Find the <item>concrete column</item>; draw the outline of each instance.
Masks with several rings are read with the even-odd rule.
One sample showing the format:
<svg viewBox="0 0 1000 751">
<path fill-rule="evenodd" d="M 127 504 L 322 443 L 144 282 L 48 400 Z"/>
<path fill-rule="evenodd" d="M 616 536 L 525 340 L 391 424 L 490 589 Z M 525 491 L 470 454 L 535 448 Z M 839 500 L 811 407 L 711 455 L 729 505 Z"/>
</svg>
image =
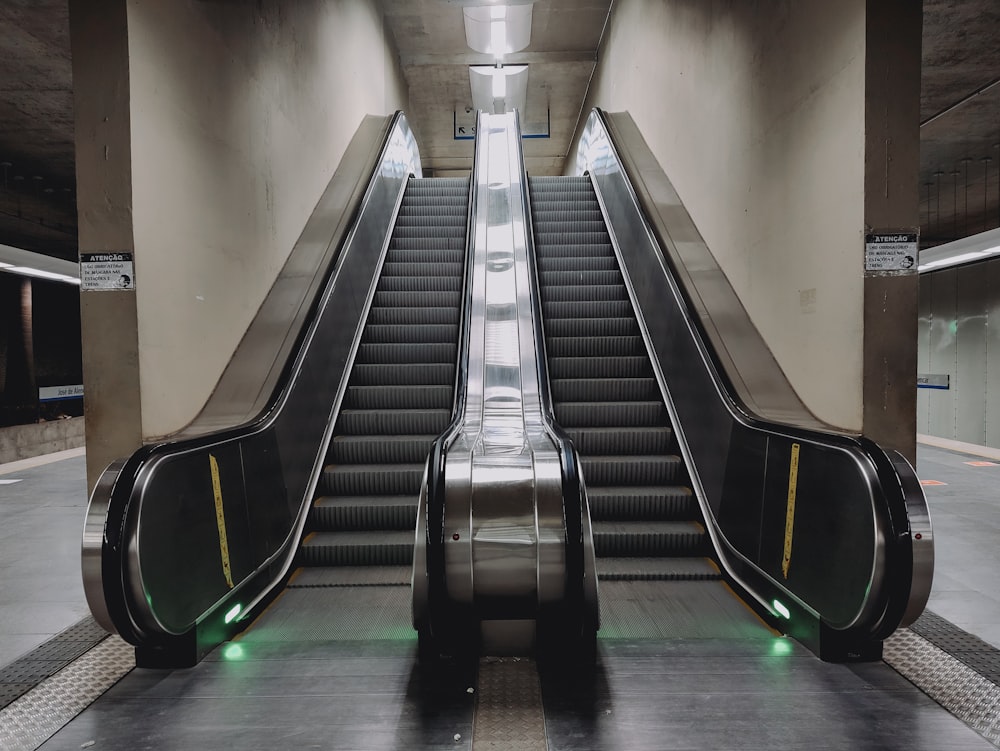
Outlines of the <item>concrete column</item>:
<svg viewBox="0 0 1000 751">
<path fill-rule="evenodd" d="M 73 70 L 79 252 L 134 251 L 132 216 L 130 105 L 126 0 L 70 0 L 70 30 Z M 110 292 L 81 292 L 82 365 L 84 374 L 88 480 L 90 489 L 109 462 L 132 453 L 142 442 L 136 293 L 122 290 Z"/>
<path fill-rule="evenodd" d="M 922 5 L 904 0 L 868 0 L 866 23 L 865 96 L 865 207 L 864 222 L 866 230 L 901 229 L 919 231 L 919 124 Z M 885 446 L 895 448 L 915 463 L 916 441 L 918 276 L 915 270 L 903 273 L 868 273 L 864 281 L 863 432 Z"/>
<path fill-rule="evenodd" d="M 220 3 L 166 0 L 70 0 L 77 129 L 77 163 L 81 251 L 124 251 L 134 253 L 135 291 L 82 291 L 89 484 L 110 461 L 129 454 L 142 444 L 177 432 L 197 416 L 285 261 L 363 117 L 405 108 L 407 89 L 378 0 L 264 0 L 252 3 Z"/>
</svg>

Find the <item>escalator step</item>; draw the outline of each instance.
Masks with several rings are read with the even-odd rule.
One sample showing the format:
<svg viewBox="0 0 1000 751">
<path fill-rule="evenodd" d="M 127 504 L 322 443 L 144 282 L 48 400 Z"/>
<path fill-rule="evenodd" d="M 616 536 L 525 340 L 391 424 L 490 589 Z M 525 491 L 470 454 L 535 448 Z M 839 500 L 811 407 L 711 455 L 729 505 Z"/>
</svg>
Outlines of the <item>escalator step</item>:
<svg viewBox="0 0 1000 751">
<path fill-rule="evenodd" d="M 444 250 L 455 251 L 465 251 L 466 237 L 462 236 L 410 237 L 391 237 L 389 248 L 390 254 L 396 251 L 407 252 L 414 251 L 439 251 Z"/>
<path fill-rule="evenodd" d="M 356 587 L 361 586 L 398 586 L 411 584 L 412 566 L 368 565 L 370 566 L 344 566 L 300 568 L 294 573 L 288 584 L 289 588 Z"/>
<path fill-rule="evenodd" d="M 595 225 L 593 229 L 575 228 L 571 226 L 558 231 L 536 232 L 536 243 L 540 245 L 558 244 L 579 245 L 610 245 L 607 233 L 602 223 L 590 223 Z"/>
<path fill-rule="evenodd" d="M 554 411 L 558 422 L 566 428 L 582 426 L 592 427 L 635 426 L 654 426 L 668 423 L 666 411 L 661 401 L 645 401 L 643 402 L 570 402 L 556 403 Z"/>
<path fill-rule="evenodd" d="M 399 232 L 399 236 L 407 236 L 409 230 L 416 228 L 422 228 L 429 227 L 452 234 L 456 229 L 465 235 L 465 214 L 459 214 L 448 216 L 420 211 L 416 212 L 404 212 L 400 211 L 394 230 L 394 234 Z"/>
<path fill-rule="evenodd" d="M 454 390 L 451 385 L 427 385 L 407 386 L 403 385 L 377 386 L 352 386 L 348 389 L 344 402 L 344 408 L 362 410 L 419 409 L 451 409 Z"/>
<path fill-rule="evenodd" d="M 412 494 L 415 499 L 419 492 L 424 470 L 424 464 L 399 464 L 395 465 L 373 464 L 371 465 L 327 465 L 321 474 L 317 489 L 320 494 L 338 496 L 364 496 L 405 495 Z"/>
<path fill-rule="evenodd" d="M 547 341 L 547 352 L 550 357 L 583 357 L 588 356 L 614 358 L 626 356 L 642 356 L 646 354 L 645 344 L 640 336 L 596 336 L 559 337 L 551 336 Z"/>
<path fill-rule="evenodd" d="M 690 488 L 683 486 L 604 486 L 600 487 L 588 487 L 588 499 L 593 519 L 602 521 L 669 520 L 690 520 L 696 517 L 698 511 L 695 498 Z"/>
<path fill-rule="evenodd" d="M 590 286 L 573 285 L 553 286 L 543 288 L 541 297 L 544 304 L 560 302 L 573 302 L 578 301 L 597 302 L 617 300 L 628 301 L 627 289 L 623 283 Z"/>
<path fill-rule="evenodd" d="M 544 274 L 554 272 L 569 272 L 584 269 L 590 271 L 612 271 L 619 273 L 619 266 L 616 258 L 612 255 L 598 255 L 594 256 L 540 256 L 538 260 L 539 270 Z"/>
<path fill-rule="evenodd" d="M 412 292 L 435 291 L 451 291 L 460 292 L 462 285 L 461 276 L 383 276 L 380 281 L 378 287 L 379 292 Z"/>
<path fill-rule="evenodd" d="M 373 307 L 446 307 L 459 308 L 461 303 L 459 291 L 377 291 L 374 296 Z"/>
<path fill-rule="evenodd" d="M 600 222 L 603 229 L 603 216 L 599 208 L 585 207 L 577 207 L 577 203 L 569 204 L 564 208 L 550 208 L 551 204 L 543 202 L 539 208 L 532 212 L 532 220 L 535 227 L 539 229 L 547 228 L 550 222 L 571 222 L 575 223 L 584 222 Z"/>
<path fill-rule="evenodd" d="M 398 225 L 394 228 L 392 236 L 394 240 L 405 241 L 411 239 L 433 239 L 438 242 L 446 238 L 465 239 L 466 231 L 464 226 L 457 226 L 443 225 L 437 221 L 424 226 L 416 226 Z"/>
<path fill-rule="evenodd" d="M 550 377 L 554 379 L 568 378 L 573 379 L 585 378 L 632 377 L 652 377 L 652 368 L 647 356 L 630 356 L 617 358 L 587 357 L 551 357 L 549 365 Z"/>
<path fill-rule="evenodd" d="M 334 434 L 351 435 L 395 435 L 440 434 L 451 421 L 451 409 L 426 410 L 422 409 L 408 410 L 397 409 L 395 410 L 342 410 L 338 418 Z"/>
<path fill-rule="evenodd" d="M 408 322 L 400 324 L 377 324 L 370 320 L 364 330 L 362 342 L 374 344 L 427 343 L 451 343 L 456 341 L 458 336 L 458 322 L 451 322 L 443 324 L 425 323 L 418 325 Z M 425 309 L 409 309 L 417 312 Z M 437 308 L 428 310 L 442 310 Z"/>
<path fill-rule="evenodd" d="M 620 580 L 630 581 L 657 580 L 694 581 L 721 580 L 722 576 L 717 566 L 709 559 L 701 557 L 693 558 L 651 558 L 636 557 L 632 558 L 602 558 L 597 561 L 598 579 L 611 581 Z"/>
<path fill-rule="evenodd" d="M 574 318 L 552 319 L 547 321 L 545 327 L 546 336 L 554 338 L 561 337 L 586 336 L 639 336 L 640 330 L 635 317 L 613 317 L 611 318 Z"/>
<path fill-rule="evenodd" d="M 414 530 L 417 510 L 417 496 L 406 495 L 373 497 L 369 496 L 341 497 L 324 496 L 317 499 L 311 511 L 310 522 L 312 529 L 317 531 L 380 530 Z"/>
<path fill-rule="evenodd" d="M 615 265 L 617 269 L 617 263 L 611 243 L 606 240 L 600 243 L 586 244 L 565 244 L 555 243 L 544 246 L 536 245 L 537 256 L 544 261 L 555 259 L 577 259 L 604 258 L 615 259 Z"/>
<path fill-rule="evenodd" d="M 371 364 L 390 364 L 407 365 L 417 363 L 455 363 L 457 351 L 457 343 L 448 343 L 363 343 L 358 347 L 357 362 Z"/>
<path fill-rule="evenodd" d="M 579 285 L 590 286 L 622 284 L 622 274 L 617 270 L 588 270 L 577 269 L 564 271 L 545 271 L 541 274 L 542 282 L 547 288 L 568 285 Z"/>
<path fill-rule="evenodd" d="M 405 325 L 416 326 L 449 324 L 454 326 L 458 326 L 459 314 L 459 309 L 450 307 L 402 307 L 398 308 L 374 307 L 369 312 L 367 322 L 368 326 L 396 325 Z"/>
<path fill-rule="evenodd" d="M 386 263 L 447 264 L 462 263 L 464 252 L 460 247 L 452 248 L 437 247 L 425 248 L 416 248 L 396 247 L 389 250 L 386 256 Z"/>
<path fill-rule="evenodd" d="M 424 463 L 436 434 L 419 435 L 337 435 L 333 437 L 328 453 L 328 461 L 337 464 L 360 464 L 393 463 L 411 464 Z"/>
<path fill-rule="evenodd" d="M 448 277 L 456 279 L 461 279 L 464 268 L 462 263 L 453 260 L 448 262 L 437 261 L 423 262 L 412 260 L 387 260 L 383 265 L 382 279 L 397 277 Z"/>
<path fill-rule="evenodd" d="M 626 299 L 597 301 L 582 300 L 552 301 L 545 300 L 543 290 L 543 313 L 546 321 L 563 319 L 586 318 L 611 318 L 634 317 L 630 301 Z"/>
<path fill-rule="evenodd" d="M 303 543 L 299 551 L 299 564 L 309 566 L 339 566 L 408 565 L 412 564 L 412 554 L 415 534 L 411 531 L 388 531 L 380 530 L 367 532 L 320 532 L 311 534 Z"/>
<path fill-rule="evenodd" d="M 683 465 L 680 457 L 668 455 L 654 456 L 585 456 L 581 458 L 584 476 L 588 486 L 617 486 L 670 485 L 675 483 L 680 476 Z"/>
<path fill-rule="evenodd" d="M 460 203 L 456 204 L 451 196 L 431 197 L 414 197 L 402 204 L 399 213 L 399 217 L 420 216 L 429 216 L 438 217 L 440 221 L 450 221 L 460 224 L 464 227 L 467 215 L 467 207 Z"/>
<path fill-rule="evenodd" d="M 644 557 L 701 556 L 708 553 L 707 537 L 702 526 L 695 522 L 651 522 L 647 521 L 621 522 L 598 521 L 593 523 L 593 531 L 596 556 L 601 557 Z"/>
<path fill-rule="evenodd" d="M 425 363 L 409 364 L 404 368 L 389 364 L 371 364 L 357 363 L 352 372 L 352 382 L 361 385 L 396 385 L 443 384 L 452 383 L 454 376 L 454 363 Z"/>
<path fill-rule="evenodd" d="M 554 379 L 551 384 L 553 398 L 560 402 L 611 401 L 650 401 L 662 398 L 656 379 L 650 378 Z"/>
<path fill-rule="evenodd" d="M 587 427 L 567 428 L 566 432 L 581 455 L 616 455 L 659 454 L 670 450 L 673 432 L 669 426 L 657 426 L 655 427 L 613 427 L 603 428 Z"/>
</svg>

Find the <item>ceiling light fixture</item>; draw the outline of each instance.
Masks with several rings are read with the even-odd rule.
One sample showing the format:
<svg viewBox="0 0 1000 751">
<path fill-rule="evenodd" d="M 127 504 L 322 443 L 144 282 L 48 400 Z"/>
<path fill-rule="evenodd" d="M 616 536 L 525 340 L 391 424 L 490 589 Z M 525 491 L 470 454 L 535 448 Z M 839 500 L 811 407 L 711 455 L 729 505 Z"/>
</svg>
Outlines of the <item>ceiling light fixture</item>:
<svg viewBox="0 0 1000 751">
<path fill-rule="evenodd" d="M 1000 227 L 948 243 L 919 251 L 918 272 L 924 272 L 946 268 L 1000 256 Z"/>
<path fill-rule="evenodd" d="M 79 284 L 81 280 L 66 275 L 23 266 L 7 266 L 4 271 L 21 275 L 39 278 L 48 280 L 66 282 Z"/>
<path fill-rule="evenodd" d="M 524 49 L 530 44 L 532 12 L 532 3 L 520 5 L 474 6 L 463 8 L 467 44 L 471 49 L 498 58 Z"/>
<path fill-rule="evenodd" d="M 494 69 L 492 75 L 492 93 L 494 100 L 499 99 L 504 99 L 506 96 L 506 75 L 502 66 L 497 65 Z"/>
</svg>

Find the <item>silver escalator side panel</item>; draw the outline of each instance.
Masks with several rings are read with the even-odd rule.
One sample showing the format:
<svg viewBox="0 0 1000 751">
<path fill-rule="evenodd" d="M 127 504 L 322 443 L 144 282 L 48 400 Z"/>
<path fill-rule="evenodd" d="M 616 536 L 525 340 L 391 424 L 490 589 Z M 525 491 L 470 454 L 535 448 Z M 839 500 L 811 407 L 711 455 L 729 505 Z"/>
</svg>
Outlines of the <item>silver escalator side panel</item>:
<svg viewBox="0 0 1000 751">
<path fill-rule="evenodd" d="M 100 624 L 134 644 L 159 646 L 202 627 L 222 633 L 224 625 L 239 623 L 288 574 L 314 492 L 406 183 L 411 175 L 420 173 L 419 155 L 407 122 L 400 113 L 390 120 L 376 151 L 363 169 L 369 178 L 363 193 L 344 207 L 348 217 L 323 215 L 325 222 L 350 223 L 346 233 L 327 232 L 326 269 L 322 285 L 310 277 L 303 290 L 313 290 L 304 319 L 302 305 L 286 306 L 287 315 L 299 321 L 282 327 L 282 350 L 293 327 L 302 326 L 291 362 L 280 367 L 279 392 L 268 399 L 262 413 L 245 425 L 220 428 L 215 417 L 206 418 L 214 430 L 203 435 L 185 434 L 142 449 L 126 460 L 113 464 L 99 481 L 88 510 L 83 551 L 85 593 Z M 316 252 L 321 232 L 311 219 L 302 240 Z M 212 409 L 212 414 L 245 414 L 245 410 Z M 331 186 L 322 200 L 340 191 Z"/>
<path fill-rule="evenodd" d="M 607 121 L 594 111 L 581 141 L 577 170 L 591 175 L 655 371 L 718 556 L 728 575 L 776 619 L 787 618 L 787 604 L 818 619 L 834 630 L 867 632 L 877 639 L 920 614 L 929 593 L 933 554 L 932 536 L 924 498 L 910 466 L 898 455 L 891 456 L 863 438 L 830 429 L 808 413 L 763 344 L 667 180 L 646 148 L 629 151 L 632 168 L 657 186 L 656 198 L 678 226 L 673 229 L 685 242 L 673 243 L 668 229 L 658 235 L 647 222 L 626 168 L 607 131 Z M 831 491 L 837 481 L 844 484 L 841 492 Z M 642 314 L 655 309 L 655 319 Z M 743 339 L 733 343 L 734 331 Z"/>
</svg>

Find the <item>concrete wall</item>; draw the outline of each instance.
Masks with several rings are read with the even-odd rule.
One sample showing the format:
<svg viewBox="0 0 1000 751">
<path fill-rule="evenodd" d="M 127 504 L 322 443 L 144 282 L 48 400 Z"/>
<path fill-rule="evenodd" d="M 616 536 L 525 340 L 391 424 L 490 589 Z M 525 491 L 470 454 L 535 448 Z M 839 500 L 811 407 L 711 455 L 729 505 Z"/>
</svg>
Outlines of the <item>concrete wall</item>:
<svg viewBox="0 0 1000 751">
<path fill-rule="evenodd" d="M 363 116 L 390 112 L 405 105 L 405 90 L 393 47 L 375 0 L 218 3 L 139 0 L 128 7 L 132 156 L 133 231 L 135 244 L 142 428 L 144 439 L 173 432 L 191 420 L 206 400 L 298 236 Z"/>
<path fill-rule="evenodd" d="M 948 390 L 919 389 L 917 406 L 917 429 L 919 433 L 1000 449 L 1000 261 L 989 261 L 922 275 L 920 281 L 918 373 L 924 374 L 949 375 L 950 382 Z"/>
<path fill-rule="evenodd" d="M 71 0 L 81 252 L 113 250 L 134 252 L 136 291 L 83 292 L 84 379 L 87 391 L 88 475 L 92 484 L 107 462 L 130 453 L 141 443 L 183 428 L 199 412 L 291 249 L 364 115 L 386 114 L 406 106 L 407 90 L 378 0 L 261 0 L 249 4 L 188 0 Z"/>
<path fill-rule="evenodd" d="M 866 216 L 866 1 L 792 3 L 779 0 L 622 0 L 616 3 L 602 46 L 586 109 L 598 106 L 610 111 L 629 111 L 681 197 L 710 248 L 801 398 L 821 419 L 852 430 L 862 429 L 862 403 L 864 302 L 863 239 Z M 919 64 L 919 17 L 916 54 Z"/>
<path fill-rule="evenodd" d="M 0 428 L 0 464 L 6 463 L 85 446 L 85 421 L 83 417 L 72 418 L 32 424 Z"/>
</svg>

